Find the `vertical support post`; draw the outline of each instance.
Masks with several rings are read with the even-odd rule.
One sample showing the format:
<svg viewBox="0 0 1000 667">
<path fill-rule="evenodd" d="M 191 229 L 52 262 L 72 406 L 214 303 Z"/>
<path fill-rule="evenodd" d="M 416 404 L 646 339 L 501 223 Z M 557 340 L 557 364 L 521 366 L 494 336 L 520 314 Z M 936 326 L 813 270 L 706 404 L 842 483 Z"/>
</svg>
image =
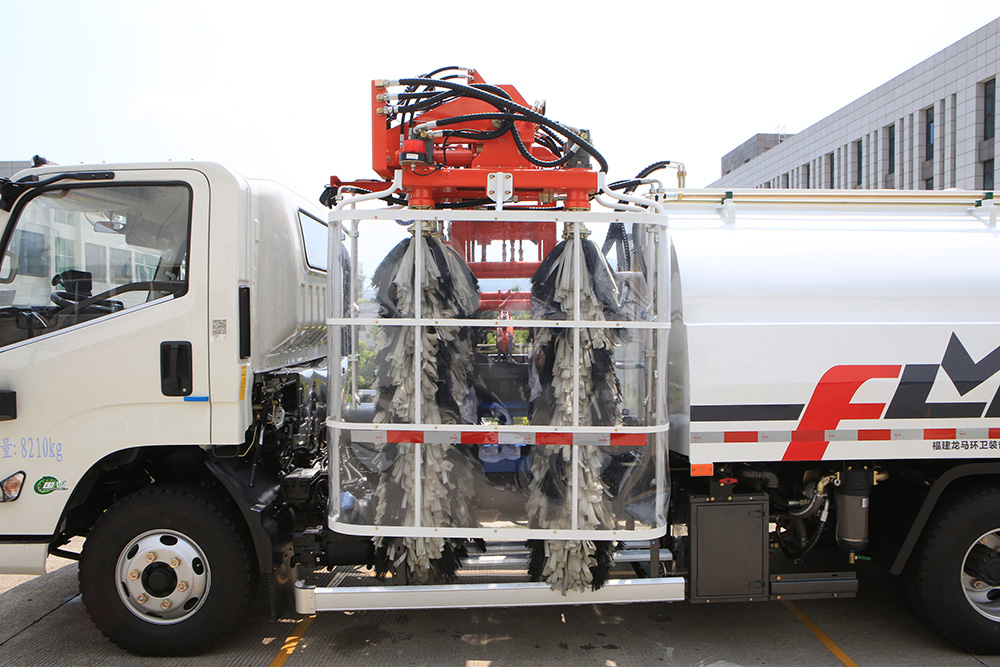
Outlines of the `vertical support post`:
<svg viewBox="0 0 1000 667">
<path fill-rule="evenodd" d="M 672 316 L 670 299 L 671 287 L 670 240 L 666 225 L 656 227 L 656 270 L 656 312 L 658 321 L 670 323 Z M 657 329 L 655 398 L 656 406 L 656 425 L 669 425 L 668 390 L 668 359 L 669 327 Z M 656 509 L 658 522 L 666 520 L 666 511 L 668 480 L 666 474 L 666 465 L 668 442 L 668 433 L 657 431 L 655 455 L 656 459 Z"/>
<path fill-rule="evenodd" d="M 357 311 L 360 285 L 359 284 L 360 276 L 358 254 L 359 220 L 353 219 L 351 223 L 351 230 L 349 234 L 351 241 L 350 272 L 351 289 L 350 298 L 350 315 L 353 319 L 358 315 Z M 353 360 L 350 366 L 351 370 L 351 405 L 355 407 L 358 393 L 358 380 L 360 359 L 359 344 L 359 335 L 357 326 L 350 326 L 351 351 Z M 353 203 L 352 210 L 356 207 Z"/>
<path fill-rule="evenodd" d="M 580 425 L 580 398 L 581 332 L 581 288 L 583 279 L 583 258 L 581 233 L 582 223 L 570 223 L 572 232 L 572 262 L 574 286 L 573 291 L 574 306 L 573 319 L 573 397 L 572 424 L 575 428 Z M 572 520 L 571 527 L 574 531 L 579 529 L 579 499 L 580 456 L 578 447 L 572 445 Z"/>
<path fill-rule="evenodd" d="M 423 257 L 423 221 L 417 220 L 414 224 L 414 237 L 412 246 L 414 252 L 413 295 L 413 315 L 417 322 L 414 326 L 414 345 L 413 366 L 414 388 L 413 396 L 414 400 L 413 422 L 415 427 L 420 428 L 423 423 L 422 406 L 423 391 L 422 380 L 422 355 L 423 351 L 422 330 L 422 294 L 424 269 L 422 261 Z M 416 443 L 411 446 L 415 448 L 414 504 L 415 527 L 422 527 L 422 444 Z"/>
<path fill-rule="evenodd" d="M 342 317 L 344 296 L 343 292 L 342 257 L 342 225 L 340 220 L 329 222 L 328 233 L 328 256 L 330 260 L 327 274 L 330 310 L 329 317 Z M 328 396 L 328 414 L 331 419 L 339 421 L 343 418 L 343 378 L 340 369 L 340 362 L 342 355 L 342 325 L 337 324 L 328 327 L 328 365 L 330 388 Z M 339 519 L 340 508 L 339 503 L 339 448 L 341 431 L 340 427 L 328 427 L 328 481 L 330 490 L 327 509 L 328 521 L 335 521 Z"/>
</svg>

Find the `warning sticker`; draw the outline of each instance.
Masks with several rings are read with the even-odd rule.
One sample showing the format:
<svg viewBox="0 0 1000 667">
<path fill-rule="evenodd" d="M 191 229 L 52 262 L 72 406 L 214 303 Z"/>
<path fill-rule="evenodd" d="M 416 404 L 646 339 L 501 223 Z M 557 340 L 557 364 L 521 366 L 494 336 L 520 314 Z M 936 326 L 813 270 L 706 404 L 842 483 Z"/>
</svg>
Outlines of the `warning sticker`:
<svg viewBox="0 0 1000 667">
<path fill-rule="evenodd" d="M 214 342 L 225 342 L 227 338 L 227 319 L 213 319 L 211 322 L 211 340 Z"/>
</svg>

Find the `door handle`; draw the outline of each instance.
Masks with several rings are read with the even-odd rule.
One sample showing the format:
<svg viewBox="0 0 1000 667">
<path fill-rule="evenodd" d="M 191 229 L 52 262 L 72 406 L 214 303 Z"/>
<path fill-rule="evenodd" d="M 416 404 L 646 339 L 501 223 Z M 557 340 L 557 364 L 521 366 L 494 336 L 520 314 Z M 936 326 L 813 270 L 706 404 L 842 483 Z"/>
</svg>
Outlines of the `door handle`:
<svg viewBox="0 0 1000 667">
<path fill-rule="evenodd" d="M 187 341 L 163 341 L 160 346 L 161 392 L 166 396 L 189 396 L 192 392 L 193 362 L 191 342 Z"/>
</svg>

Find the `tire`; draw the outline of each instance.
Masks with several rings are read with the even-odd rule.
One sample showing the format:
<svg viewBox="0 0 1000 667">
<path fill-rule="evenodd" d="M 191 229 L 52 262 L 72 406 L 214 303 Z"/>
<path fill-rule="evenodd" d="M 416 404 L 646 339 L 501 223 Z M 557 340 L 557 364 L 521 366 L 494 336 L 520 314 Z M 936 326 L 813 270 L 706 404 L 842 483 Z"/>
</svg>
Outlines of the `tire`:
<svg viewBox="0 0 1000 667">
<path fill-rule="evenodd" d="M 954 499 L 935 513 L 928 525 L 922 544 L 916 555 L 915 569 L 912 574 L 912 601 L 925 622 L 961 648 L 973 653 L 1000 654 L 1000 490 L 987 489 L 975 491 Z"/>
<path fill-rule="evenodd" d="M 180 656 L 204 652 L 227 637 L 243 617 L 255 588 L 256 573 L 249 555 L 248 543 L 218 497 L 197 487 L 162 486 L 139 491 L 120 500 L 101 516 L 84 543 L 79 568 L 79 581 L 83 602 L 93 622 L 111 642 L 134 654 L 153 656 Z"/>
</svg>

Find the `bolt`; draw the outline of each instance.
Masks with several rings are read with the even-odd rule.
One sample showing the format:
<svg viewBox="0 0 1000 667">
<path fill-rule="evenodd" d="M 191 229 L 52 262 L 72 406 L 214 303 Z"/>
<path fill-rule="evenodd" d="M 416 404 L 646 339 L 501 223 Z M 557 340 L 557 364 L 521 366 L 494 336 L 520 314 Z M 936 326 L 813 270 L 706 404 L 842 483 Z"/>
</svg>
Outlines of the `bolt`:
<svg viewBox="0 0 1000 667">
<path fill-rule="evenodd" d="M 171 604 L 172 603 L 168 600 L 163 600 L 161 603 L 161 609 L 166 610 L 170 608 Z"/>
<path fill-rule="evenodd" d="M 489 175 L 489 179 L 493 179 L 495 178 L 495 174 L 494 173 L 490 173 Z"/>
<path fill-rule="evenodd" d="M 128 575 L 130 580 L 134 581 L 138 579 L 140 575 L 139 571 L 137 570 L 133 570 Z"/>
<path fill-rule="evenodd" d="M 148 598 L 145 593 L 141 593 L 136 597 L 136 601 L 141 604 L 143 604 L 147 602 Z"/>
<path fill-rule="evenodd" d="M 186 591 L 188 587 L 187 583 L 182 581 L 178 583 L 177 588 L 178 591 L 182 592 Z"/>
<path fill-rule="evenodd" d="M 983 590 L 989 587 L 988 586 L 984 581 L 978 580 L 974 582 L 973 583 L 973 587 L 977 590 Z"/>
<path fill-rule="evenodd" d="M 493 190 L 489 190 L 489 195 L 491 195 L 491 196 L 495 194 L 495 191 Z"/>
<path fill-rule="evenodd" d="M 169 562 L 170 567 L 175 569 L 180 566 L 180 561 L 178 558 L 174 557 Z"/>
<path fill-rule="evenodd" d="M 156 560 L 156 556 L 155 552 L 148 552 L 145 556 L 146 563 L 147 562 L 151 563 Z"/>
</svg>

